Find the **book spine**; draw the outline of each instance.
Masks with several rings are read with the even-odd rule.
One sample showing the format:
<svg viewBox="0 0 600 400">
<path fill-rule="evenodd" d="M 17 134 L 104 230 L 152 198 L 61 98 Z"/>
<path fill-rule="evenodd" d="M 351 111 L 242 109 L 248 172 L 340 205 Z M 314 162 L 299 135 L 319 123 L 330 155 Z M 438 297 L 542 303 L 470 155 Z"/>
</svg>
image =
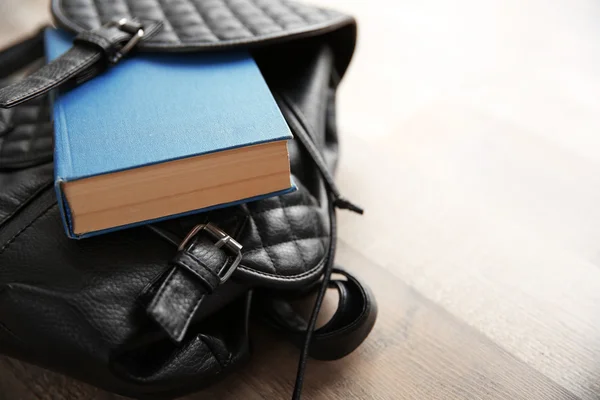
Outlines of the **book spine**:
<svg viewBox="0 0 600 400">
<path fill-rule="evenodd" d="M 73 234 L 72 227 L 71 215 L 67 199 L 66 199 L 62 190 L 62 184 L 72 176 L 73 169 L 69 137 L 65 114 L 64 110 L 60 103 L 60 100 L 56 98 L 56 93 L 51 93 L 50 98 L 51 106 L 53 110 L 54 122 L 54 186 L 60 213 L 65 231 L 69 238 L 75 238 Z"/>
<path fill-rule="evenodd" d="M 60 103 L 60 99 L 51 99 L 54 113 L 54 153 L 55 175 L 55 181 L 68 181 L 72 174 L 73 168 L 70 147 L 69 131 L 64 110 Z"/>
</svg>

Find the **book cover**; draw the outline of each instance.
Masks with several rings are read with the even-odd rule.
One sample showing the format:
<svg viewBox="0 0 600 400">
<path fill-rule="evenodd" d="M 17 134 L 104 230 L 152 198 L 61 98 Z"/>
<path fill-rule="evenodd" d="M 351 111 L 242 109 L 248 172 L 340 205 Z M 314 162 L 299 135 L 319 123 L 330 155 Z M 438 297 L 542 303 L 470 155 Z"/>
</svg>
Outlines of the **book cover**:
<svg viewBox="0 0 600 400">
<path fill-rule="evenodd" d="M 79 238 L 152 221 L 158 218 L 81 234 L 74 233 L 69 205 L 63 193 L 63 183 L 168 162 L 264 143 L 291 139 L 292 135 L 266 83 L 253 59 L 247 52 L 215 53 L 137 54 L 108 69 L 93 79 L 69 91 L 54 94 L 53 107 L 55 131 L 55 186 L 67 233 L 71 238 Z M 72 46 L 72 36 L 59 30 L 47 29 L 45 39 L 47 58 L 51 60 L 66 52 Z M 291 180 L 288 188 L 234 201 L 247 201 L 266 196 L 277 195 L 294 190 Z M 230 202 L 159 217 L 164 218 L 230 205 Z M 202 174 L 198 174 L 197 179 L 203 180 Z"/>
</svg>

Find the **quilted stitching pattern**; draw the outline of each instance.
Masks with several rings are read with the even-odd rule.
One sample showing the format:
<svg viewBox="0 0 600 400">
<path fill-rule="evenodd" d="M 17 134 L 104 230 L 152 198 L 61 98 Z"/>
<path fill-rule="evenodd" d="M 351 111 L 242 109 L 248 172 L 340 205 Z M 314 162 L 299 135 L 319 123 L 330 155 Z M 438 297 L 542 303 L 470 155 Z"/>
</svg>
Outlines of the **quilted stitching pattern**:
<svg viewBox="0 0 600 400">
<path fill-rule="evenodd" d="M 257 271 L 264 277 L 271 275 L 278 277 L 289 278 L 319 270 L 320 262 L 324 259 L 329 238 L 328 218 L 325 211 L 319 207 L 315 198 L 303 187 L 299 187 L 298 191 L 282 196 L 250 203 L 242 207 L 250 218 L 240 237 L 240 242 L 244 246 L 243 269 Z"/>
<path fill-rule="evenodd" d="M 52 135 L 52 130 L 46 96 L 11 109 L 0 109 L 0 171 L 34 165 L 50 161 L 52 157 L 53 146 Z"/>
<path fill-rule="evenodd" d="M 59 23 L 79 31 L 97 28 L 104 23 L 120 18 L 137 18 L 141 20 L 162 21 L 163 27 L 159 33 L 142 41 L 140 47 L 150 48 L 179 47 L 184 48 L 195 47 L 226 46 L 241 42 L 254 43 L 261 42 L 268 38 L 276 38 L 298 33 L 314 31 L 335 24 L 353 22 L 350 18 L 338 12 L 282 0 L 81 0 L 53 0 L 53 12 Z"/>
<path fill-rule="evenodd" d="M 263 283 L 267 280 L 273 281 L 310 280 L 312 276 L 320 272 L 329 240 L 329 218 L 325 209 L 321 207 L 311 193 L 295 179 L 299 190 L 285 195 L 252 202 L 238 206 L 161 222 L 156 226 L 173 234 L 177 243 L 196 225 L 210 221 L 236 238 L 243 246 L 243 257 L 238 271 L 250 279 L 257 278 Z"/>
</svg>

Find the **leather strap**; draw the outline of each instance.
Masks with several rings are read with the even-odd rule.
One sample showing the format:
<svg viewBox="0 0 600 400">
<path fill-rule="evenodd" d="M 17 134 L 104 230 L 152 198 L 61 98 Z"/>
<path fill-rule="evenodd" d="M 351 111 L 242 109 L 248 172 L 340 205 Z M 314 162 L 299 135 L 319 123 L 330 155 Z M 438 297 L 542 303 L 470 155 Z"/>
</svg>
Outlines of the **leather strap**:
<svg viewBox="0 0 600 400">
<path fill-rule="evenodd" d="M 352 352 L 366 339 L 374 325 L 377 315 L 377 305 L 371 290 L 347 271 L 337 268 L 332 273 L 343 275 L 347 280 L 330 280 L 329 287 L 337 290 L 339 294 L 338 307 L 333 316 L 325 325 L 314 331 L 309 351 L 310 357 L 321 360 L 333 360 L 342 358 Z M 304 341 L 308 322 L 294 310 L 288 299 L 276 298 L 268 295 L 261 296 L 259 301 L 267 323 L 285 334 L 297 347 L 301 348 Z"/>
<path fill-rule="evenodd" d="M 225 249 L 217 247 L 214 241 L 205 236 L 198 235 L 193 238 L 184 249 L 179 249 L 171 263 L 172 267 L 147 309 L 148 315 L 163 328 L 166 333 L 176 342 L 182 341 L 193 317 L 206 296 L 211 294 L 222 282 L 221 275 L 230 268 L 235 259 L 234 255 L 230 255 Z"/>
<path fill-rule="evenodd" d="M 91 31 L 82 32 L 76 37 L 72 48 L 62 55 L 21 80 L 13 84 L 0 89 L 0 108 L 9 108 L 17 105 L 39 96 L 68 82 L 79 84 L 97 75 L 112 63 L 120 59 L 120 52 L 136 35 L 132 25 L 111 23 Z M 144 36 L 149 36 L 157 32 L 160 26 L 159 22 L 152 21 L 144 24 L 138 24 L 139 30 L 143 26 Z M 43 38 L 36 36 L 31 46 L 43 46 Z"/>
<path fill-rule="evenodd" d="M 0 51 L 0 81 L 6 78 L 43 57 L 43 31 L 39 30 L 35 35 Z M 12 111 L 6 110 L 0 110 L 0 137 L 10 132 L 13 127 L 10 118 Z M 1 86 L 6 85 L 2 81 Z"/>
</svg>

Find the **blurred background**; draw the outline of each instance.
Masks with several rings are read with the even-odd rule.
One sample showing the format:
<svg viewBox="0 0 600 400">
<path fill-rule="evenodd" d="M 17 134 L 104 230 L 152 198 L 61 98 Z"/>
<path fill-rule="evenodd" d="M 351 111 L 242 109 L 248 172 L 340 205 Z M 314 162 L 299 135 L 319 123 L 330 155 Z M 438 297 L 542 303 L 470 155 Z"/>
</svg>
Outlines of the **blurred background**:
<svg viewBox="0 0 600 400">
<path fill-rule="evenodd" d="M 359 22 L 359 43 L 354 59 L 338 94 L 338 118 L 343 148 L 338 177 L 343 194 L 367 208 L 363 217 L 340 212 L 340 262 L 370 282 L 380 301 L 380 317 L 373 334 L 355 354 L 338 363 L 313 363 L 308 370 L 307 398 L 448 399 L 599 399 L 600 391 L 600 2 L 593 0 L 326 0 L 310 2 L 352 13 Z M 50 20 L 46 0 L 1 0 L 0 5 L 0 48 Z M 59 393 L 51 399 L 70 399 L 85 391 L 87 398 L 110 398 L 89 389 L 73 389 L 70 382 L 4 358 L 0 370 L 0 388 L 14 388 L 31 378 L 40 393 Z M 216 388 L 214 398 L 237 398 L 253 393 L 266 393 L 262 388 L 271 385 L 268 362 L 290 357 L 289 381 L 276 383 L 287 389 L 291 384 L 296 353 L 291 350 L 257 363 L 238 388 Z"/>
</svg>

